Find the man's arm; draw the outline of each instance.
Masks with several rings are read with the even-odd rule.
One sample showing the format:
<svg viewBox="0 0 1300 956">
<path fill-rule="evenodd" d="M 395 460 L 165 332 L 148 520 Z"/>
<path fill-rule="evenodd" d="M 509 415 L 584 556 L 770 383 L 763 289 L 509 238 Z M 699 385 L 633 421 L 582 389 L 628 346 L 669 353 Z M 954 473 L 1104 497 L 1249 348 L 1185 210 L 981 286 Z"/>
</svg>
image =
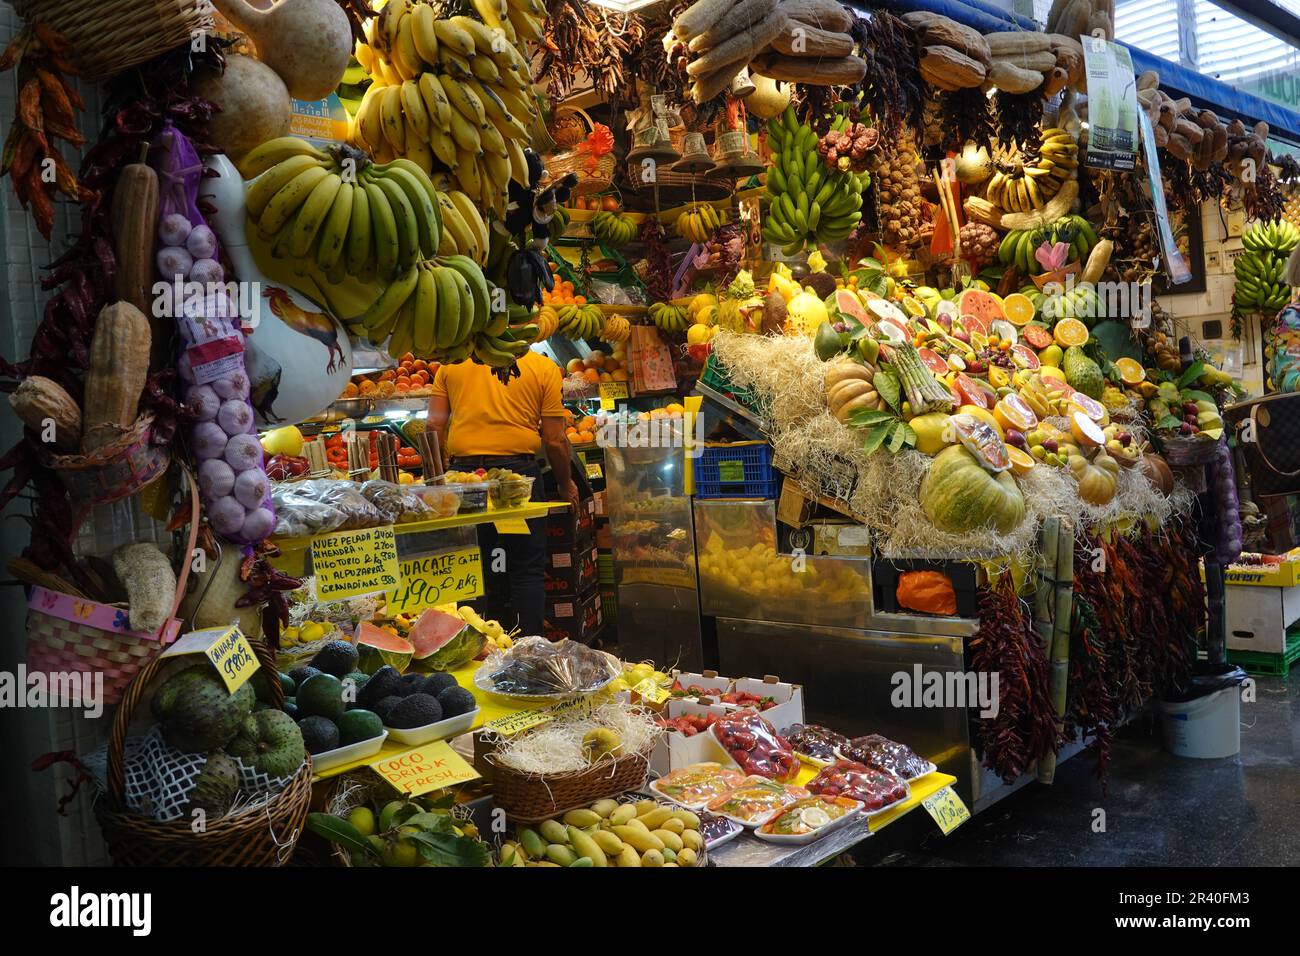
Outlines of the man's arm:
<svg viewBox="0 0 1300 956">
<path fill-rule="evenodd" d="M 570 446 L 565 434 L 565 420 L 558 416 L 545 416 L 540 419 L 543 450 L 555 476 L 560 495 L 577 510 L 579 501 L 577 487 L 572 478 L 570 463 Z"/>
<path fill-rule="evenodd" d="M 448 423 L 450 416 L 450 405 L 446 395 L 435 395 L 430 399 L 427 424 L 436 435 L 438 442 L 438 450 L 441 458 L 442 470 L 446 470 L 449 464 L 449 459 L 447 440 Z"/>
</svg>

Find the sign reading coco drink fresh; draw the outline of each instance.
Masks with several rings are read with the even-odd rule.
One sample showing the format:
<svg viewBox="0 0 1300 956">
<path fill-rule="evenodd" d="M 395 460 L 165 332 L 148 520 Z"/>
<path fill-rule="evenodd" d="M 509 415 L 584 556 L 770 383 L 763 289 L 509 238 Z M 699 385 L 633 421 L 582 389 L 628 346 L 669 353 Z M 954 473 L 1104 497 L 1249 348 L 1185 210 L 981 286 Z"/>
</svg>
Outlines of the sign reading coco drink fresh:
<svg viewBox="0 0 1300 956">
<path fill-rule="evenodd" d="M 400 754 L 379 759 L 369 764 L 372 769 L 398 790 L 414 796 L 480 778 L 479 774 L 443 740 L 416 748 Z"/>
<path fill-rule="evenodd" d="M 398 562 L 395 531 L 391 525 L 372 528 L 338 532 L 313 538 L 311 548 L 318 601 L 325 601 L 381 592 L 391 592 L 401 584 L 401 573 Z"/>
<path fill-rule="evenodd" d="M 483 595 L 480 551 L 476 548 L 467 548 L 403 560 L 400 567 L 401 585 L 389 592 L 388 604 L 392 613 L 408 614 L 455 601 L 466 601 Z"/>
</svg>

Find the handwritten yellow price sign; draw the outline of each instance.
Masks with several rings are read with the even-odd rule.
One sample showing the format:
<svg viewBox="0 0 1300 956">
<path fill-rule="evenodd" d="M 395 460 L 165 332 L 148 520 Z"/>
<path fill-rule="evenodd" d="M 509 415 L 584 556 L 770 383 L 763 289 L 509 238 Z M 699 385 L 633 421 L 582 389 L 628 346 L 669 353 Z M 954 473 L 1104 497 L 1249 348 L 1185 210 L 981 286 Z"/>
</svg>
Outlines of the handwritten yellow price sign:
<svg viewBox="0 0 1300 956">
<path fill-rule="evenodd" d="M 560 716 L 581 716 L 589 713 L 596 704 L 591 696 L 570 698 L 543 710 L 530 709 L 512 712 L 486 722 L 482 728 L 504 737 L 508 737 L 547 723 Z"/>
<path fill-rule="evenodd" d="M 389 612 L 393 614 L 410 614 L 440 605 L 470 600 L 483 594 L 483 582 L 480 551 L 476 547 L 450 551 L 408 559 L 401 562 L 401 585 L 388 593 Z"/>
<path fill-rule="evenodd" d="M 599 385 L 600 405 L 603 410 L 614 410 L 616 400 L 625 400 L 630 397 L 627 382 L 608 382 Z"/>
<path fill-rule="evenodd" d="M 944 835 L 951 833 L 954 829 L 970 818 L 970 812 L 964 803 L 951 786 L 945 786 L 922 801 L 922 805 L 938 825 Z"/>
<path fill-rule="evenodd" d="M 372 769 L 398 790 L 414 796 L 477 779 L 481 776 L 464 759 L 454 752 L 446 741 L 440 741 L 417 747 L 398 755 L 381 758 L 369 764 Z"/>
<path fill-rule="evenodd" d="M 642 698 L 654 704 L 660 704 L 667 700 L 670 696 L 669 690 L 661 686 L 652 678 L 646 678 L 630 689 Z"/>
<path fill-rule="evenodd" d="M 586 474 L 589 479 L 599 479 L 603 478 L 603 471 L 600 462 L 587 462 L 585 466 Z"/>
<path fill-rule="evenodd" d="M 206 655 L 217 670 L 230 693 L 234 693 L 259 669 L 260 664 L 250 644 L 237 626 L 231 626 L 206 649 Z"/>
<path fill-rule="evenodd" d="M 395 529 L 391 525 L 372 528 L 338 532 L 313 538 L 311 549 L 318 601 L 327 601 L 368 594 L 392 591 L 401 584 L 401 574 L 398 562 Z"/>
</svg>

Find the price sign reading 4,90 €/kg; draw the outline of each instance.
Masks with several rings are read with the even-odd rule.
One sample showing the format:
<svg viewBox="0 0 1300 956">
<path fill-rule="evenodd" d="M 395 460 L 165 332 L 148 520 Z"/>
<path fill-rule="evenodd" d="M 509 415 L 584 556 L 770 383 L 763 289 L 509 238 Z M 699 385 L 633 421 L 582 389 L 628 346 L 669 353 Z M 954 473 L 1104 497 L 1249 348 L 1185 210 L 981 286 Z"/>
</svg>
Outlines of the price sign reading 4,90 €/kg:
<svg viewBox="0 0 1300 956">
<path fill-rule="evenodd" d="M 970 818 L 969 810 L 951 786 L 945 786 L 923 800 L 923 806 L 938 825 L 944 835 L 951 833 L 955 828 Z"/>
<path fill-rule="evenodd" d="M 395 531 L 391 525 L 371 528 L 339 532 L 313 537 L 311 548 L 318 600 L 327 601 L 362 595 L 393 591 L 401 584 L 401 574 L 398 563 Z"/>
<path fill-rule="evenodd" d="M 455 601 L 467 601 L 482 595 L 481 555 L 478 548 L 466 548 L 401 561 L 401 585 L 389 593 L 388 604 L 391 614 L 408 614 Z"/>
</svg>

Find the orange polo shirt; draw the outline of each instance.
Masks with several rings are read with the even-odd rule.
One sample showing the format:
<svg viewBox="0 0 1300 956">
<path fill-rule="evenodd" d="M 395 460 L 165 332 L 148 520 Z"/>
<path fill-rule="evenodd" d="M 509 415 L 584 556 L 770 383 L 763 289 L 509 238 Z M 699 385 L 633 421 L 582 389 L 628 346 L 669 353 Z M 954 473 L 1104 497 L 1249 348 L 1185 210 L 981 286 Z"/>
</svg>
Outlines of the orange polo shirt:
<svg viewBox="0 0 1300 956">
<path fill-rule="evenodd" d="M 488 367 L 468 360 L 439 368 L 432 385 L 433 395 L 446 397 L 450 407 L 448 452 L 451 456 L 536 454 L 541 448 L 540 426 L 542 417 L 564 415 L 561 392 L 562 374 L 558 364 L 530 349 L 517 363 L 521 374 L 502 384 Z"/>
</svg>

